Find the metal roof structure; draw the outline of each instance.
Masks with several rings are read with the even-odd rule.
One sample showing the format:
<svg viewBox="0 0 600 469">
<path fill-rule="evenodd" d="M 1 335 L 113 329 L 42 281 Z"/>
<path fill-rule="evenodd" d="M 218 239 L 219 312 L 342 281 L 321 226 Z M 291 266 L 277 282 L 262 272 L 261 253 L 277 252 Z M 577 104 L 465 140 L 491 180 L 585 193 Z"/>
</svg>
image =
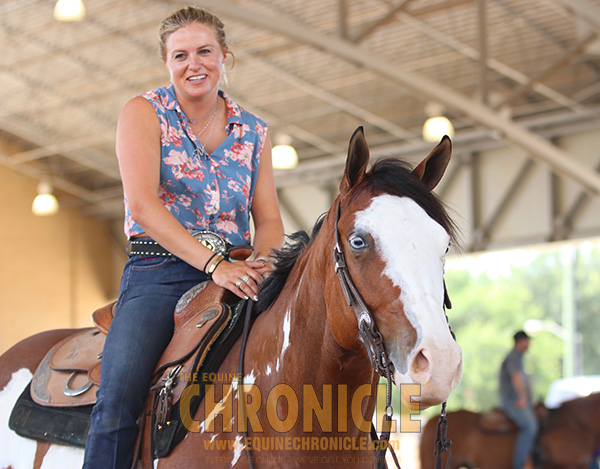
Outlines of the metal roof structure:
<svg viewBox="0 0 600 469">
<path fill-rule="evenodd" d="M 600 174 L 555 144 L 555 138 L 578 131 L 600 129 L 600 0 L 200 0 L 196 5 L 208 8 L 224 21 L 235 62 L 228 73 L 227 92 L 244 106 L 262 116 L 269 123 L 272 137 L 281 131 L 291 136 L 301 161 L 296 169 L 275 174 L 280 190 L 299 183 L 338 184 L 342 172 L 348 139 L 355 128 L 363 124 L 373 154 L 411 158 L 425 155 L 432 145 L 420 139 L 428 103 L 439 103 L 456 128 L 455 152 L 467 154 L 509 144 L 528 154 L 531 160 L 549 165 L 559 177 L 576 183 L 586 198 L 600 195 Z M 122 217 L 122 193 L 114 145 L 117 118 L 124 103 L 138 93 L 166 84 L 169 78 L 158 54 L 157 30 L 160 19 L 186 2 L 150 0 L 85 0 L 87 14 L 81 22 L 66 23 L 53 20 L 54 0 L 1 0 L 0 11 L 0 164 L 35 178 L 49 178 L 68 203 L 81 205 L 84 214 L 107 219 Z"/>
</svg>

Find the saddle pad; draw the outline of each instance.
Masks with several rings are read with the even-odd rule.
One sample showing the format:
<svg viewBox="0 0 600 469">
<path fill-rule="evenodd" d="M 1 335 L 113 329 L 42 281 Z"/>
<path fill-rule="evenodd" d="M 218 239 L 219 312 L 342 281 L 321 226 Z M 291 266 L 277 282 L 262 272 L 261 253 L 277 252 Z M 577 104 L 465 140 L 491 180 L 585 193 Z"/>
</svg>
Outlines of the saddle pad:
<svg viewBox="0 0 600 469">
<path fill-rule="evenodd" d="M 84 448 L 90 424 L 91 405 L 68 408 L 42 406 L 33 401 L 30 392 L 30 386 L 27 386 L 15 404 L 9 419 L 9 428 L 16 432 L 20 436 L 37 440 L 79 447 Z"/>
</svg>

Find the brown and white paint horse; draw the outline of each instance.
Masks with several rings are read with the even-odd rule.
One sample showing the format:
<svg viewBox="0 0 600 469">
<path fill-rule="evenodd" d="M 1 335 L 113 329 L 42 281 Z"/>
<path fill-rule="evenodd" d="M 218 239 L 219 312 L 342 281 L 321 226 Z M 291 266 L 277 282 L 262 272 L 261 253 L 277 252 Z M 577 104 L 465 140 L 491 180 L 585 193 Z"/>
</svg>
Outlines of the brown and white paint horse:
<svg viewBox="0 0 600 469">
<path fill-rule="evenodd" d="M 238 411 L 237 373 L 240 339 L 220 367 L 213 394 L 203 401 L 190 424 L 192 430 L 168 456 L 155 461 L 144 447 L 143 467 L 249 467 L 247 448 L 249 444 L 255 467 L 315 467 L 332 466 L 373 467 L 374 454 L 369 431 L 375 408 L 379 376 L 372 368 L 358 330 L 356 315 L 347 303 L 334 268 L 336 213 L 339 201 L 342 214 L 337 225 L 349 273 L 376 322 L 394 370 L 394 381 L 398 387 L 406 383 L 420 384 L 420 394 L 412 393 L 423 408 L 443 402 L 460 380 L 462 364 L 461 350 L 450 334 L 444 310 L 444 259 L 453 236 L 453 224 L 432 191 L 443 175 L 451 154 L 451 142 L 446 138 L 412 171 L 402 162 L 390 159 L 378 161 L 368 172 L 369 150 L 361 128 L 351 138 L 346 166 L 338 198 L 310 236 L 297 234 L 279 256 L 278 268 L 268 280 L 260 296 L 264 310 L 255 320 L 247 341 L 243 379 L 245 419 Z M 0 358 L 0 400 L 15 399 L 46 350 L 66 333 L 51 332 L 30 338 Z M 0 467 L 33 467 L 51 467 L 52 450 L 46 445 L 28 442 L 30 455 L 26 463 L 0 458 Z M 6 428 L 1 428 L 0 446 L 25 444 L 14 433 L 6 443 Z M 244 422 L 248 422 L 248 441 L 242 432 Z M 59 467 L 67 467 L 65 455 Z"/>
<path fill-rule="evenodd" d="M 537 453 L 533 459 L 536 466 L 546 469 L 588 469 L 595 452 L 600 446 L 600 392 L 565 402 L 558 409 L 548 409 L 540 402 L 533 408 L 540 424 Z M 453 469 L 466 468 L 503 469 L 512 467 L 512 457 L 518 433 L 516 425 L 512 431 L 495 432 L 481 425 L 483 414 L 462 410 L 447 413 L 448 431 L 447 437 L 452 441 L 449 467 Z M 423 429 L 420 443 L 421 469 L 434 469 L 436 462 L 433 452 L 438 424 L 437 419 L 430 419 Z"/>
<path fill-rule="evenodd" d="M 544 469 L 586 469 L 591 467 L 590 463 L 600 445 L 600 392 L 584 397 L 578 398 L 562 403 L 558 409 L 549 410 L 546 418 L 542 423 L 541 433 L 539 437 L 539 443 Z"/>
</svg>

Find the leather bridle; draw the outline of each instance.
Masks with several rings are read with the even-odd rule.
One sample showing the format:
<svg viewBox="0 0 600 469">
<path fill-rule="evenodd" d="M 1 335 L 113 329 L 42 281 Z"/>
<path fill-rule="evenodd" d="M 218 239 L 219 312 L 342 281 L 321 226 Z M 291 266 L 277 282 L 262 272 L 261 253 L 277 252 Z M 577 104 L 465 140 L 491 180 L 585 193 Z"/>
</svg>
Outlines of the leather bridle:
<svg viewBox="0 0 600 469">
<path fill-rule="evenodd" d="M 372 367 L 379 373 L 387 378 L 393 373 L 393 365 L 389 360 L 383 342 L 383 338 L 378 329 L 372 314 L 359 292 L 351 277 L 346 263 L 345 256 L 341 248 L 341 239 L 338 227 L 341 214 L 341 201 L 338 205 L 335 229 L 336 242 L 334 250 L 335 271 L 339 278 L 346 301 L 352 307 L 357 319 L 359 331 L 363 342 L 366 348 Z"/>
<path fill-rule="evenodd" d="M 360 335 L 369 357 L 372 368 L 387 379 L 385 417 L 387 422 L 383 428 L 390 429 L 393 415 L 392 403 L 393 365 L 389 359 L 384 345 L 383 338 L 377 327 L 372 313 L 364 301 L 350 275 L 342 248 L 341 238 L 338 227 L 341 214 L 341 198 L 338 203 L 335 225 L 335 231 L 336 243 L 334 249 L 335 272 L 337 273 L 346 301 L 352 308 L 356 316 Z M 401 469 L 393 448 L 388 444 L 390 436 L 389 430 L 384 430 L 379 437 L 372 423 L 371 430 L 371 436 L 373 440 L 379 442 L 375 457 L 375 465 L 377 469 L 388 468 L 384 458 L 388 446 L 392 454 L 396 467 Z M 443 452 L 449 451 L 451 441 L 446 438 L 447 423 L 445 410 L 446 402 L 442 406 L 442 413 L 439 420 L 435 451 L 436 457 L 436 469 L 441 468 Z M 240 393 L 239 399 L 244 400 L 242 382 L 244 363 L 245 347 L 251 325 L 252 304 L 250 300 L 247 305 L 238 365 L 238 389 Z M 444 307 L 450 309 L 451 305 L 444 282 Z M 254 468 L 251 450 L 246 446 L 246 451 L 250 467 Z M 248 439 L 248 431 L 244 431 L 244 437 Z M 446 466 L 449 467 L 450 458 Z"/>
<path fill-rule="evenodd" d="M 386 377 L 387 381 L 386 403 L 385 416 L 387 421 L 392 422 L 393 410 L 391 403 L 393 378 L 393 366 L 388 357 L 383 341 L 383 337 L 377 327 L 371 311 L 366 304 L 352 279 L 346 264 L 345 256 L 341 247 L 341 238 L 338 227 L 341 214 L 341 198 L 338 203 L 335 226 L 336 243 L 334 249 L 335 272 L 337 273 L 346 301 L 352 308 L 357 318 L 359 332 L 368 354 L 372 368 L 381 375 Z M 378 439 L 379 443 L 375 459 L 375 467 L 387 467 L 385 460 L 385 452 L 387 448 L 390 435 L 389 430 L 384 430 L 379 438 L 372 424 L 371 434 L 374 439 Z M 398 460 L 391 446 L 389 447 L 397 467 L 400 468 Z M 386 444 L 382 444 L 385 440 Z"/>
<path fill-rule="evenodd" d="M 387 421 L 391 422 L 393 411 L 391 403 L 393 378 L 393 365 L 389 359 L 386 351 L 382 336 L 378 329 L 372 313 L 366 304 L 352 279 L 348 269 L 343 251 L 339 229 L 339 223 L 341 215 L 341 198 L 338 202 L 335 225 L 335 232 L 336 242 L 334 249 L 335 272 L 337 273 L 346 301 L 352 308 L 356 316 L 360 335 L 369 357 L 372 368 L 387 379 L 386 405 L 385 414 Z M 441 466 L 442 453 L 449 450 L 451 443 L 446 437 L 446 431 L 447 425 L 445 408 L 447 402 L 443 402 L 436 440 L 436 469 Z M 376 467 L 388 467 L 385 463 L 385 449 L 389 447 L 397 467 L 400 468 L 397 458 L 391 446 L 385 443 L 383 450 L 380 442 L 376 455 Z M 444 281 L 444 307 L 450 309 L 451 303 Z M 383 431 L 378 441 L 389 441 L 390 431 Z M 377 433 L 372 425 L 371 434 L 373 438 L 377 438 Z M 454 335 L 448 322 L 448 326 L 453 337 Z"/>
</svg>

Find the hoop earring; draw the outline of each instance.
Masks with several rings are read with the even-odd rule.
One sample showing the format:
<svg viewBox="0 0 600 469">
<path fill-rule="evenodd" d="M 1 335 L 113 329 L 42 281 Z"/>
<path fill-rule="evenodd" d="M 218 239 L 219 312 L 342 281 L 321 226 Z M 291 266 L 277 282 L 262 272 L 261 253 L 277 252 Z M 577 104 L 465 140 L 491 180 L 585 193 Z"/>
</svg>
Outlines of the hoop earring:
<svg viewBox="0 0 600 469">
<path fill-rule="evenodd" d="M 225 87 L 227 87 L 229 86 L 225 64 L 223 64 L 222 67 L 222 73 L 221 77 Z"/>
</svg>

